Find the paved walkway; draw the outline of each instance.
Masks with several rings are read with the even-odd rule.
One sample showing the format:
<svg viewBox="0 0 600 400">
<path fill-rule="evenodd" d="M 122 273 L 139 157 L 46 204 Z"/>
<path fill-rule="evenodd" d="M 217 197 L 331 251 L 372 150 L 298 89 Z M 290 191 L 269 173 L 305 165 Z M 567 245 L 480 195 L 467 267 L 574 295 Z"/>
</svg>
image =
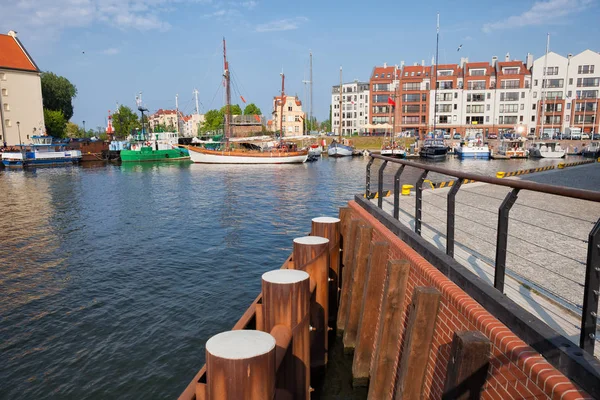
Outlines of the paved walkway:
<svg viewBox="0 0 600 400">
<path fill-rule="evenodd" d="M 521 190 L 517 201 L 510 213 L 505 294 L 524 308 L 578 345 L 580 320 L 587 251 L 587 236 L 600 215 L 600 204 Z M 455 259 L 492 285 L 494 272 L 498 207 L 510 189 L 482 183 L 462 185 L 456 197 Z M 445 253 L 446 246 L 446 196 L 449 189 L 435 189 L 423 191 L 422 226 L 422 236 Z M 557 177 L 561 175 L 571 183 L 576 182 L 578 176 L 589 177 L 590 165 L 563 170 L 553 171 L 527 176 L 548 183 L 557 183 Z M 415 192 L 410 196 L 400 196 L 400 222 L 414 230 Z M 391 214 L 393 210 L 393 197 L 384 198 L 384 210 Z M 600 340 L 595 349 L 596 356 L 600 358 Z M 600 168 L 594 171 L 600 176 Z"/>
</svg>

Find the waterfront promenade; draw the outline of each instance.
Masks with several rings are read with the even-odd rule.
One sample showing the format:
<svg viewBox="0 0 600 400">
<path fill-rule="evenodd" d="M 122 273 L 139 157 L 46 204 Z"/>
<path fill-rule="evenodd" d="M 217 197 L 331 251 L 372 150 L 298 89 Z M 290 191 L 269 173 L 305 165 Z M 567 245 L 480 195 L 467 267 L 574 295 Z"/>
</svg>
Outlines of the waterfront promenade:
<svg viewBox="0 0 600 400">
<path fill-rule="evenodd" d="M 600 214 L 600 204 L 586 201 L 522 190 L 510 213 L 506 266 L 507 276 L 505 287 L 505 294 L 525 309 L 574 342 L 578 344 L 580 326 L 588 235 Z M 456 197 L 455 259 L 492 286 L 494 274 L 498 208 L 510 189 L 483 183 L 472 183 L 461 187 Z M 448 188 L 423 191 L 422 222 L 422 237 L 442 251 L 446 250 L 446 220 Z M 600 163 L 586 165 L 528 175 L 521 178 L 538 182 L 594 190 L 600 187 Z M 414 231 L 415 192 L 408 196 L 401 196 L 399 221 Z M 391 214 L 393 210 L 393 197 L 383 200 L 383 209 Z M 596 344 L 595 355 L 600 356 L 600 346 Z"/>
</svg>

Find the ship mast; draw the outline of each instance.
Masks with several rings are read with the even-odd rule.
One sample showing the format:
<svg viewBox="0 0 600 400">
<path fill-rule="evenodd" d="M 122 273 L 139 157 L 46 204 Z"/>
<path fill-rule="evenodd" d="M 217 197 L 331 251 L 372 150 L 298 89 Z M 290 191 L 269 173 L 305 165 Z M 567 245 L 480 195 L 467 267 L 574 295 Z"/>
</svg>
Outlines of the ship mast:
<svg viewBox="0 0 600 400">
<path fill-rule="evenodd" d="M 284 134 L 283 129 L 283 121 L 284 117 L 283 115 L 285 100 L 284 84 L 285 80 L 285 76 L 283 72 L 280 73 L 282 81 L 281 92 L 281 96 L 280 117 L 280 143 L 283 143 L 283 138 Z"/>
<path fill-rule="evenodd" d="M 309 98 L 310 102 L 309 115 L 310 126 L 309 124 L 310 131 L 314 130 L 313 123 L 313 80 L 312 59 L 312 50 L 309 55 L 310 59 L 310 74 L 309 81 L 310 79 L 310 84 L 309 88 L 310 88 Z"/>
<path fill-rule="evenodd" d="M 339 98 L 339 114 L 340 118 L 339 131 L 339 141 L 341 144 L 342 140 L 342 114 L 343 116 L 342 109 L 342 95 L 343 89 L 342 72 L 342 68 L 340 65 L 340 77 Z"/>
<path fill-rule="evenodd" d="M 225 123 L 225 127 L 226 149 L 229 144 L 229 140 L 231 136 L 231 98 L 230 77 L 230 73 L 227 59 L 226 54 L 226 45 L 225 38 L 223 38 L 223 44 L 224 66 L 224 76 L 226 87 L 226 102 Z"/>
<path fill-rule="evenodd" d="M 434 74 L 435 90 L 434 109 L 433 132 L 433 138 L 436 139 L 437 105 L 437 101 L 438 93 L 439 89 L 437 79 L 438 63 L 439 41 L 439 12 L 437 15 L 436 44 L 436 49 L 435 70 Z"/>
<path fill-rule="evenodd" d="M 549 48 L 550 36 L 548 32 L 547 37 L 546 51 L 544 59 L 544 64 L 542 78 L 541 101 L 541 127 L 539 135 L 540 140 L 542 139 L 544 131 L 544 121 L 545 93 L 544 88 L 548 89 L 545 81 L 546 73 L 548 56 Z"/>
</svg>

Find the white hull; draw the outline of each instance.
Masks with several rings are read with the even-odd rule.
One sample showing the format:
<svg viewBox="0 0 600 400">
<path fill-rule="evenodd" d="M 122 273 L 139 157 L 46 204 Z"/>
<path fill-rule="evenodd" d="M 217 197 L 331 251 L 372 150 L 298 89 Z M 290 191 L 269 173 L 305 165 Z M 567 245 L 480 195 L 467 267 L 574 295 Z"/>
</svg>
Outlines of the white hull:
<svg viewBox="0 0 600 400">
<path fill-rule="evenodd" d="M 322 149 L 319 147 L 315 148 L 309 148 L 308 152 L 309 156 L 321 156 L 322 152 Z"/>
<path fill-rule="evenodd" d="M 531 157 L 540 158 L 562 158 L 564 157 L 566 153 L 564 150 L 558 151 L 543 151 L 543 152 L 538 149 L 532 149 L 529 153 Z"/>
<path fill-rule="evenodd" d="M 189 150 L 191 160 L 195 163 L 229 164 L 276 164 L 299 163 L 304 163 L 308 157 L 308 154 L 289 156 L 270 156 L 270 154 L 277 154 L 275 153 L 262 153 L 265 155 L 257 156 L 243 156 L 229 155 L 225 152 L 218 154 L 207 154 L 191 150 Z"/>
<path fill-rule="evenodd" d="M 405 150 L 397 149 L 383 149 L 381 150 L 381 154 L 382 156 L 393 157 L 404 157 L 406 153 L 405 154 Z"/>
<path fill-rule="evenodd" d="M 343 147 L 339 147 L 335 146 L 337 147 L 330 147 L 328 150 L 328 155 L 332 157 L 337 157 L 352 156 L 353 154 L 353 150 Z"/>
<path fill-rule="evenodd" d="M 490 149 L 486 146 L 479 146 L 473 147 L 464 146 L 455 148 L 455 152 L 459 158 L 467 158 L 488 159 L 490 156 Z"/>
</svg>

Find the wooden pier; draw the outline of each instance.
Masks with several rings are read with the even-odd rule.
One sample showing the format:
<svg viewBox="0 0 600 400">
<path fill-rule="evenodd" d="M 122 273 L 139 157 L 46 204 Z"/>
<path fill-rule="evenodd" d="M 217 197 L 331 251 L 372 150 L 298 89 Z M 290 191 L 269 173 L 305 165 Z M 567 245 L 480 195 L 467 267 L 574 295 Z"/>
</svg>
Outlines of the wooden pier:
<svg viewBox="0 0 600 400">
<path fill-rule="evenodd" d="M 591 387 L 594 376 L 576 377 L 576 385 L 484 308 L 356 202 L 350 202 L 348 207 L 340 208 L 339 218 L 313 218 L 311 235 L 293 240 L 293 253 L 280 268 L 263 274 L 261 293 L 231 330 L 212 337 L 206 344 L 206 363 L 181 395 L 181 400 L 310 399 L 315 385 L 327 385 L 327 371 L 332 340 L 342 340 L 344 353 L 352 357 L 352 386 L 368 388 L 368 399 L 448 399 L 545 398 L 559 399 L 592 398 L 600 395 L 600 388 L 589 394 L 580 388 L 581 384 Z"/>
</svg>

